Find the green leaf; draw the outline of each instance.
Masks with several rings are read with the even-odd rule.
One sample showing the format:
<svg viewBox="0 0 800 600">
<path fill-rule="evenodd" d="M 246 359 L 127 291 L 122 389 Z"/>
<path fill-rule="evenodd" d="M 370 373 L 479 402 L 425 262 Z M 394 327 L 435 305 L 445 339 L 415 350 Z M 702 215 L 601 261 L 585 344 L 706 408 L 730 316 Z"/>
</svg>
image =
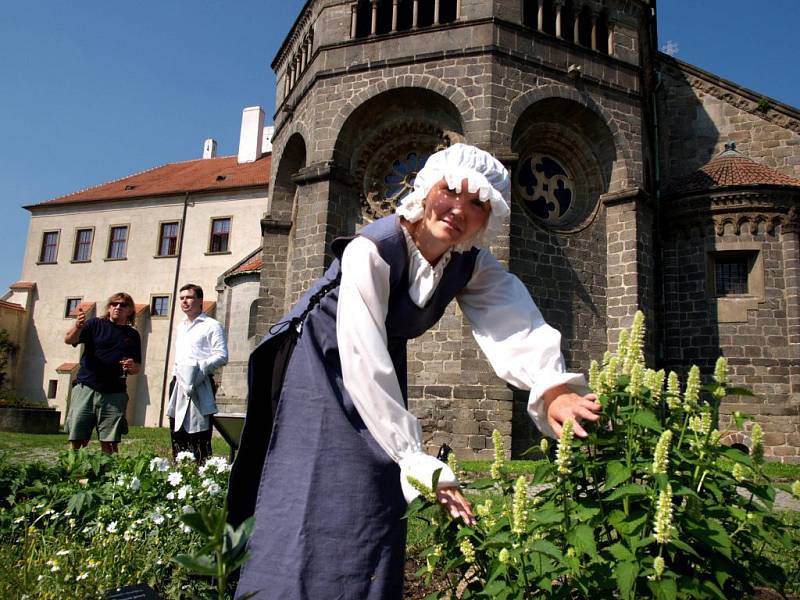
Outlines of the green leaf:
<svg viewBox="0 0 800 600">
<path fill-rule="evenodd" d="M 723 446 L 718 449 L 720 455 L 735 462 L 751 467 L 753 466 L 752 458 L 746 453 L 736 448 L 725 446 Z"/>
<path fill-rule="evenodd" d="M 559 548 L 547 540 L 538 540 L 530 547 L 533 551 L 549 556 L 557 560 L 562 561 L 563 555 Z"/>
<path fill-rule="evenodd" d="M 642 409 L 635 412 L 631 420 L 634 423 L 659 433 L 663 431 L 663 428 L 657 416 L 649 409 Z"/>
<path fill-rule="evenodd" d="M 622 461 L 614 461 L 607 464 L 606 471 L 605 480 L 603 484 L 602 490 L 607 491 L 612 489 L 631 478 L 632 472 Z"/>
<path fill-rule="evenodd" d="M 469 489 L 481 490 L 493 487 L 496 483 L 494 479 L 488 478 L 483 478 L 475 481 L 469 484 Z"/>
<path fill-rule="evenodd" d="M 617 561 L 631 561 L 635 560 L 635 556 L 630 551 L 622 542 L 618 542 L 606 548 Z"/>
<path fill-rule="evenodd" d="M 195 512 L 191 512 L 180 515 L 180 520 L 186 525 L 199 534 L 205 537 L 209 536 L 212 532 L 208 526 L 200 513 Z"/>
<path fill-rule="evenodd" d="M 647 488 L 639 484 L 627 484 L 620 487 L 615 490 L 605 498 L 605 501 L 610 502 L 622 497 L 641 496 L 646 496 L 649 492 Z"/>
<path fill-rule="evenodd" d="M 656 581 L 648 581 L 648 588 L 653 592 L 653 597 L 659 600 L 677 600 L 677 588 L 676 581 L 672 578 L 666 578 Z"/>
<path fill-rule="evenodd" d="M 441 466 L 433 472 L 431 486 L 431 490 L 437 490 L 438 488 L 438 482 L 440 478 L 442 470 Z"/>
<path fill-rule="evenodd" d="M 538 464 L 534 472 L 532 483 L 533 484 L 545 483 L 549 481 L 550 476 L 554 471 L 554 465 L 549 462 Z"/>
<path fill-rule="evenodd" d="M 538 524 L 547 525 L 545 524 L 560 523 L 563 519 L 563 512 L 552 509 L 541 509 L 534 512 L 533 515 L 534 521 Z"/>
<path fill-rule="evenodd" d="M 646 523 L 648 515 L 643 511 L 636 511 L 627 516 L 623 511 L 616 510 L 609 513 L 609 521 L 614 528 L 624 536 L 635 535 L 642 527 Z"/>
<path fill-rule="evenodd" d="M 581 524 L 569 530 L 566 534 L 566 539 L 576 550 L 593 558 L 597 557 L 597 552 L 593 529 L 585 524 Z"/>
<path fill-rule="evenodd" d="M 202 556 L 196 557 L 185 554 L 179 554 L 173 558 L 173 562 L 190 571 L 202 575 L 213 576 L 217 575 L 216 564 L 212 557 L 208 556 Z"/>
<path fill-rule="evenodd" d="M 639 567 L 637 563 L 632 561 L 625 561 L 616 563 L 614 570 L 614 575 L 619 589 L 620 597 L 628 599 L 633 598 L 633 594 L 637 577 L 639 572 Z"/>
</svg>

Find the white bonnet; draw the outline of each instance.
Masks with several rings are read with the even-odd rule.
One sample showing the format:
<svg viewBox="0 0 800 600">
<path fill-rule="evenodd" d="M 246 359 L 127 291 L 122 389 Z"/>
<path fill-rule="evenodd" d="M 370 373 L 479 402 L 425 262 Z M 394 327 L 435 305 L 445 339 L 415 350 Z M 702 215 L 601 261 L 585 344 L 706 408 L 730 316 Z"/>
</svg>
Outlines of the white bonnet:
<svg viewBox="0 0 800 600">
<path fill-rule="evenodd" d="M 490 154 L 476 147 L 467 144 L 457 143 L 430 156 L 415 178 L 413 190 L 403 197 L 395 212 L 410 222 L 415 222 L 422 218 L 424 211 L 423 201 L 433 186 L 444 177 L 449 187 L 460 193 L 462 180 L 467 179 L 469 192 L 478 192 L 480 201 L 490 201 L 491 211 L 485 227 L 472 239 L 457 245 L 453 250 L 463 252 L 474 246 L 487 247 L 499 231 L 503 220 L 509 214 L 510 178 L 507 169 Z"/>
</svg>

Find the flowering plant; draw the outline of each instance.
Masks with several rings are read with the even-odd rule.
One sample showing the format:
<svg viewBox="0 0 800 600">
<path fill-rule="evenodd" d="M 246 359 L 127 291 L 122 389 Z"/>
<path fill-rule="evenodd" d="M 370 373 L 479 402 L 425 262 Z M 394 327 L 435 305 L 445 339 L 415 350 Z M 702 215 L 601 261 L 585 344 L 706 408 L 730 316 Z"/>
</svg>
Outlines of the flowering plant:
<svg viewBox="0 0 800 600">
<path fill-rule="evenodd" d="M 0 465 L 0 597 L 49 599 L 74 598 L 100 598 L 115 588 L 146 582 L 165 598 L 219 596 L 220 578 L 214 583 L 207 577 L 196 577 L 171 561 L 179 555 L 202 556 L 208 552 L 209 540 L 192 526 L 196 521 L 186 515 L 221 513 L 230 465 L 221 457 L 212 457 L 202 466 L 196 464 L 191 453 L 180 453 L 175 462 L 150 454 L 131 457 L 99 454 L 84 450 L 62 453 L 57 465 L 50 467 L 35 463 L 24 465 Z M 238 559 L 246 531 L 236 537 Z"/>
<path fill-rule="evenodd" d="M 632 329 L 621 334 L 616 356 L 607 353 L 601 365 L 593 363 L 589 380 L 602 405 L 602 415 L 586 440 L 574 440 L 571 422 L 565 423 L 553 457 L 539 464 L 532 477 L 509 478 L 499 433 L 494 436 L 496 459 L 489 478 L 464 483 L 465 490 L 472 495 L 478 520 L 473 527 L 449 519 L 436 502 L 428 487 L 409 507 L 407 514 L 426 522 L 432 543 L 422 552 L 426 564 L 420 574 L 442 578 L 447 589 L 431 597 L 488 598 L 740 598 L 761 585 L 781 589 L 787 579 L 783 568 L 764 551 L 791 544 L 781 520 L 772 510 L 776 493 L 763 472 L 763 435 L 758 424 L 752 424 L 750 454 L 722 444 L 725 433 L 716 426 L 719 401 L 727 395 L 744 395 L 750 392 L 728 385 L 725 360 L 718 361 L 712 382 L 701 386 L 699 369 L 692 367 L 682 391 L 677 375 L 645 368 L 642 347 L 644 336 L 643 315 L 637 313 Z M 741 428 L 750 418 L 736 413 L 729 426 Z M 548 440 L 541 441 L 543 455 L 550 456 Z"/>
</svg>

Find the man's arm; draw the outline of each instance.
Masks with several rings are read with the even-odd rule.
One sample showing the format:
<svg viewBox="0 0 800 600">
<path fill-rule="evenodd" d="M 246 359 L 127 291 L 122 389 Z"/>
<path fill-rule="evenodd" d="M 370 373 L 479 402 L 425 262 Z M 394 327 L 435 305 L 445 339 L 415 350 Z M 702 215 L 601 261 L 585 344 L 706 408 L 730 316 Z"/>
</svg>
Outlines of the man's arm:
<svg viewBox="0 0 800 600">
<path fill-rule="evenodd" d="M 71 328 L 67 332 L 64 339 L 65 343 L 71 345 L 75 345 L 79 344 L 80 332 L 86 324 L 86 316 L 82 308 L 78 307 L 77 310 L 77 314 L 75 322 Z"/>
</svg>

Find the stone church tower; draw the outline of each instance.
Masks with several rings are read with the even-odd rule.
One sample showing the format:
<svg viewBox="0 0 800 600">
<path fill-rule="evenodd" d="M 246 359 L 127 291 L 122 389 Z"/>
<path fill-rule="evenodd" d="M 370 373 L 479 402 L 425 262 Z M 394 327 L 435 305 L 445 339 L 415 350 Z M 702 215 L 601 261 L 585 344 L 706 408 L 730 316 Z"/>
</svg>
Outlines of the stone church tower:
<svg viewBox="0 0 800 600">
<path fill-rule="evenodd" d="M 657 52 L 653 0 L 308 0 L 272 63 L 277 79 L 270 203 L 262 223 L 263 245 L 257 328 L 263 333 L 328 265 L 331 240 L 391 211 L 430 152 L 460 140 L 482 147 L 505 162 L 513 175 L 511 220 L 492 250 L 525 283 L 547 320 L 562 332 L 564 353 L 571 370 L 586 370 L 591 359 L 600 359 L 639 308 L 647 315 L 649 359 L 682 372 L 694 361 L 707 368 L 722 350 L 731 357 L 738 383 L 773 382 L 784 430 L 785 460 L 800 460 L 798 417 L 800 325 L 797 214 L 800 160 L 769 164 L 768 152 L 757 157 L 770 172 L 767 190 L 761 182 L 720 195 L 693 188 L 669 188 L 673 180 L 690 177 L 729 140 L 705 130 L 687 129 L 686 110 L 703 111 L 702 96 L 716 93 L 739 111 L 764 120 L 771 111 L 782 158 L 800 157 L 798 111 L 774 102 L 758 109 L 746 91 Z M 499 429 L 516 454 L 530 446 L 533 428 L 525 414 L 526 394 L 513 391 L 494 375 L 475 344 L 460 312 L 453 305 L 438 327 L 409 345 L 409 406 L 420 419 L 430 450 L 448 442 L 462 456 L 489 456 L 492 430 Z M 708 300 L 706 281 L 732 248 L 747 276 L 761 268 L 761 301 L 733 299 L 734 309 Z M 781 351 L 732 359 L 741 344 L 736 333 Z M 722 313 L 745 318 L 731 329 Z M 698 274 L 691 290 L 683 284 L 695 270 Z M 701 135 L 704 152 L 691 154 Z M 718 111 L 733 123 L 724 105 Z"/>
</svg>

